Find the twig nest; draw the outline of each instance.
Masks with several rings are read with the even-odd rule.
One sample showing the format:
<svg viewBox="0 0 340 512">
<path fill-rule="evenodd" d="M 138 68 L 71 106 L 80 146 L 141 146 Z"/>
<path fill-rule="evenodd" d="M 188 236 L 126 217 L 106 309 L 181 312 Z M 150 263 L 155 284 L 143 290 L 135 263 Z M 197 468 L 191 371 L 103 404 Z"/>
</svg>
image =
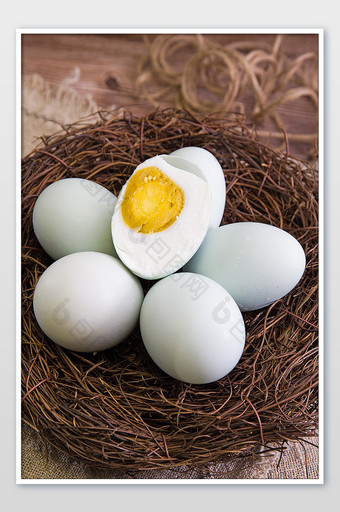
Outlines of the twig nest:
<svg viewBox="0 0 340 512">
<path fill-rule="evenodd" d="M 318 188 L 317 171 L 313 166 L 276 151 L 258 139 L 245 125 L 243 119 L 232 114 L 198 118 L 181 110 L 158 110 L 140 118 L 126 113 L 117 117 L 102 113 L 102 121 L 93 124 L 85 120 L 43 140 L 41 146 L 23 159 L 22 170 L 22 419 L 38 432 L 43 439 L 75 458 L 96 468 L 136 470 L 181 466 L 198 467 L 233 456 L 251 456 L 262 446 L 317 434 L 318 420 Z M 33 310 L 33 293 L 39 278 L 53 261 L 42 248 L 34 234 L 32 223 L 33 208 L 39 194 L 49 185 L 65 178 L 90 179 L 103 186 L 117 197 L 126 181 L 141 162 L 156 155 L 166 155 L 180 148 L 189 146 L 205 148 L 214 155 L 223 169 L 226 187 L 226 202 L 221 224 L 240 222 L 258 222 L 284 229 L 300 243 L 306 256 L 306 269 L 301 279 L 292 292 L 267 307 L 243 314 L 246 331 L 245 347 L 239 362 L 230 374 L 214 382 L 205 384 L 187 384 L 164 373 L 148 356 L 138 325 L 124 342 L 108 350 L 84 354 L 61 347 L 44 335 L 36 321 Z M 146 279 L 141 281 L 145 294 L 150 288 L 151 283 Z"/>
</svg>

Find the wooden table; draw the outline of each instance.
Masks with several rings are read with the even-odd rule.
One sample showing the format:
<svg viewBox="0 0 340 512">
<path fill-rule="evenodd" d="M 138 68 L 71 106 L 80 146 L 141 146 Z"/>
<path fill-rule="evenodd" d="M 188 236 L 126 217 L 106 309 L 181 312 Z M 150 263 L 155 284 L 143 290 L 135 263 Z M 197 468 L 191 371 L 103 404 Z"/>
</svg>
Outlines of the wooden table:
<svg viewBox="0 0 340 512">
<path fill-rule="evenodd" d="M 72 86 L 81 94 L 90 94 L 99 107 L 107 108 L 121 106 L 139 116 L 155 108 L 155 104 L 135 95 L 134 88 L 139 63 L 147 51 L 147 44 L 156 38 L 158 34 L 74 34 L 70 33 L 56 34 L 22 34 L 22 76 L 38 73 L 47 83 L 58 84 L 77 70 L 79 71 L 79 78 Z M 316 130 L 317 120 L 316 108 L 308 98 L 302 97 L 297 100 L 284 103 L 279 110 L 285 128 L 289 133 L 300 134 L 311 134 Z M 308 52 L 318 53 L 318 34 L 284 34 L 280 49 L 289 59 L 295 59 Z M 257 45 L 259 49 L 264 45 L 274 46 L 277 34 L 205 34 L 203 37 L 224 45 L 237 42 L 247 42 Z M 314 145 L 309 141 L 305 143 L 292 140 L 290 144 L 290 153 L 301 158 L 308 158 Z M 174 56 L 172 63 L 175 69 L 180 69 L 190 55 L 190 48 L 185 48 Z M 171 89 L 156 103 L 162 107 L 175 105 L 175 89 Z M 268 119 L 255 123 L 260 130 L 274 131 L 273 123 Z M 251 94 L 246 91 L 243 102 L 249 110 L 253 101 Z M 271 143 L 276 144 L 279 140 L 272 138 Z"/>
</svg>

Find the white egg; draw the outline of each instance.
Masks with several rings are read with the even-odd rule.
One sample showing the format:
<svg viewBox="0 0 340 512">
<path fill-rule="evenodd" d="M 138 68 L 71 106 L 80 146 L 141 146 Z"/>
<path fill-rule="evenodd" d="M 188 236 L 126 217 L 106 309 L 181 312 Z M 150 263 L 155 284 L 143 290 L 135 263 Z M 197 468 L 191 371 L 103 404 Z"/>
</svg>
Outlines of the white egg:
<svg viewBox="0 0 340 512">
<path fill-rule="evenodd" d="M 116 258 L 103 253 L 91 252 L 80 252 L 61 257 L 46 269 L 38 281 L 34 292 L 33 305 L 35 315 L 38 323 L 43 332 L 55 343 L 65 348 L 81 352 L 102 351 L 114 346 L 124 340 L 133 330 L 138 322 L 139 315 L 143 297 L 143 291 L 139 280 Z"/>
<path fill-rule="evenodd" d="M 225 376 L 236 366 L 243 352 L 245 341 L 245 325 L 240 311 L 232 297 L 217 283 L 210 279 L 197 274 L 183 272 L 171 275 L 157 282 L 146 294 L 142 307 L 140 317 L 140 325 L 142 338 L 147 351 L 151 358 L 165 373 L 178 380 L 194 384 L 204 384 L 213 382 Z"/>
<path fill-rule="evenodd" d="M 226 186 L 224 174 L 221 166 L 216 157 L 210 151 L 199 147 L 189 146 L 181 148 L 170 153 L 169 157 L 179 159 L 173 163 L 169 159 L 168 161 L 174 165 L 193 173 L 206 180 L 209 185 L 211 196 L 211 203 L 212 205 L 209 229 L 217 228 L 220 224 L 224 213 L 226 198 Z"/>
<path fill-rule="evenodd" d="M 116 256 L 111 234 L 111 221 L 117 198 L 108 190 L 102 186 L 92 181 L 79 178 L 66 178 L 58 181 L 50 185 L 42 191 L 35 203 L 33 213 L 33 226 L 35 234 L 41 246 L 54 260 L 72 253 L 82 251 L 94 251 L 101 252 Z"/>
<path fill-rule="evenodd" d="M 156 156 L 139 165 L 120 192 L 112 220 L 112 236 L 116 251 L 119 257 L 128 268 L 139 277 L 150 279 L 158 279 L 177 271 L 191 258 L 200 245 L 208 229 L 211 208 L 209 186 L 205 181 L 190 173 L 174 167 L 169 164 L 160 156 Z"/>
<path fill-rule="evenodd" d="M 185 266 L 185 270 L 202 274 L 213 279 L 223 286 L 233 297 L 242 311 L 256 310 L 269 305 L 282 297 L 291 291 L 299 281 L 305 269 L 306 259 L 302 246 L 293 236 L 281 229 L 267 224 L 251 222 L 241 222 L 222 226 L 209 232 L 201 246 L 194 256 Z"/>
</svg>

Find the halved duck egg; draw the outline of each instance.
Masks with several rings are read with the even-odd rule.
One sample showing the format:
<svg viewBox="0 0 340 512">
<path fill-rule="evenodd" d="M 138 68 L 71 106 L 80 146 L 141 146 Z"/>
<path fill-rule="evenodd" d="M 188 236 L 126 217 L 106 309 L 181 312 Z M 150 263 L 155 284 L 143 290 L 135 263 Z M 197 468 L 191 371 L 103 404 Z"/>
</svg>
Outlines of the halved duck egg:
<svg viewBox="0 0 340 512">
<path fill-rule="evenodd" d="M 158 155 L 145 161 L 137 167 L 120 192 L 112 219 L 112 237 L 116 251 L 120 259 L 133 273 L 142 278 L 149 279 L 159 279 L 177 271 L 193 256 L 201 244 L 207 232 L 210 220 L 211 204 L 209 186 L 204 180 L 188 172 L 171 165 Z"/>
</svg>

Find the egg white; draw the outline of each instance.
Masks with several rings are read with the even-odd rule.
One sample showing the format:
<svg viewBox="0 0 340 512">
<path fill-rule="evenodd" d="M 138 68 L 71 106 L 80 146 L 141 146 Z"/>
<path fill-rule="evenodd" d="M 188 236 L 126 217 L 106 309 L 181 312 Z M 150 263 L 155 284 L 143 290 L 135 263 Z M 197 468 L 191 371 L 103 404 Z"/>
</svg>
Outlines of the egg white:
<svg viewBox="0 0 340 512">
<path fill-rule="evenodd" d="M 174 161 L 178 160 L 179 164 L 172 163 L 176 166 L 193 173 L 205 180 L 209 184 L 211 197 L 211 213 L 209 226 L 209 230 L 219 227 L 224 213 L 226 199 L 226 185 L 223 170 L 217 158 L 209 151 L 200 147 L 188 146 L 173 151 L 167 158 L 170 164 Z"/>
<path fill-rule="evenodd" d="M 121 211 L 121 207 L 128 182 L 123 187 L 118 197 L 111 224 L 113 242 L 117 253 L 122 262 L 137 276 L 147 279 L 159 279 L 177 271 L 194 255 L 206 235 L 210 221 L 211 203 L 209 186 L 205 181 L 190 173 L 177 168 L 169 164 L 160 156 L 156 156 L 145 161 L 136 168 L 133 174 L 139 170 L 152 166 L 157 168 L 177 184 L 183 190 L 185 198 L 184 205 L 176 220 L 167 228 L 157 233 L 145 234 L 129 227 L 124 221 Z"/>
</svg>

